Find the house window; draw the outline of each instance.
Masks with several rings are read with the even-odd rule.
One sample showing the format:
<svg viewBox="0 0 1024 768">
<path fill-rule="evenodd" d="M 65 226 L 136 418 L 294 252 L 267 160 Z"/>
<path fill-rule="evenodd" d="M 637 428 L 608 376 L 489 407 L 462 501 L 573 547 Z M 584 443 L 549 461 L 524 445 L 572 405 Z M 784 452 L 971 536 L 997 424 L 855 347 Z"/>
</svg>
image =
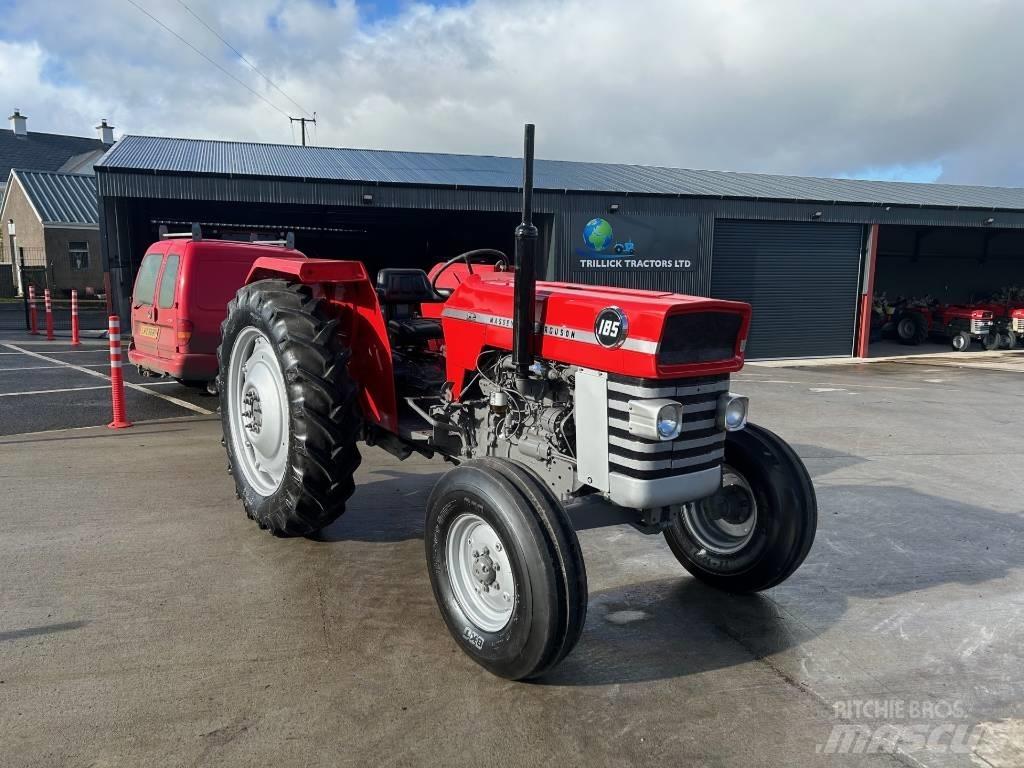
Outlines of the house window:
<svg viewBox="0 0 1024 768">
<path fill-rule="evenodd" d="M 84 241 L 71 241 L 69 244 L 69 261 L 71 269 L 76 271 L 87 270 L 89 267 L 89 252 L 88 243 Z"/>
</svg>

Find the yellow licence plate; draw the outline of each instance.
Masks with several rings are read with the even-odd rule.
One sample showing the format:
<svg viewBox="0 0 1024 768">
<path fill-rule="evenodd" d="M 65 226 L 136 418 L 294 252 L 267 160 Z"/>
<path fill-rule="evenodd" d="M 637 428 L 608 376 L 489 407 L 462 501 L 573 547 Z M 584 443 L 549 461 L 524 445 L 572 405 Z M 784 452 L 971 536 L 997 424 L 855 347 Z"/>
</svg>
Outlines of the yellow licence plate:
<svg viewBox="0 0 1024 768">
<path fill-rule="evenodd" d="M 140 324 L 139 331 L 139 336 L 147 338 L 157 339 L 159 334 L 159 327 L 152 325 L 144 324 Z"/>
</svg>

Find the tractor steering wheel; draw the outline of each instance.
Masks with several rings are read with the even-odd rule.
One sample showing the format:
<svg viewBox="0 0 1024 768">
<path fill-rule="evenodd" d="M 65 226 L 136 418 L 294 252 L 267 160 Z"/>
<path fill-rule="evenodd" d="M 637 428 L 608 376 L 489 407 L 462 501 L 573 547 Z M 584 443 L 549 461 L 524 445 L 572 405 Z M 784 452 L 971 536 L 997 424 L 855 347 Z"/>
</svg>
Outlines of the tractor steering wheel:
<svg viewBox="0 0 1024 768">
<path fill-rule="evenodd" d="M 507 256 L 502 251 L 488 248 L 467 251 L 456 256 L 444 263 L 434 276 L 431 282 L 431 287 L 435 294 L 446 297 L 451 294 L 452 289 L 439 289 L 437 284 L 441 275 L 453 265 L 461 261 L 466 263 L 469 274 L 473 274 L 472 264 L 474 259 L 487 259 L 477 263 L 490 263 L 493 259 L 496 271 L 505 271 L 508 266 Z"/>
</svg>

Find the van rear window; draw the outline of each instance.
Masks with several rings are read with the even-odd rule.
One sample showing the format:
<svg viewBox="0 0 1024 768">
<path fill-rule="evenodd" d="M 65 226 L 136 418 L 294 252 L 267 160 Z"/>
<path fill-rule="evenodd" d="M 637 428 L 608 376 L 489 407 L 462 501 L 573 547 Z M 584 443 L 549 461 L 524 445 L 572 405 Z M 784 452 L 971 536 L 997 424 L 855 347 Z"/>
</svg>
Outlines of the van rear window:
<svg viewBox="0 0 1024 768">
<path fill-rule="evenodd" d="M 170 308 L 174 305 L 175 293 L 180 258 L 179 254 L 170 254 L 167 258 L 160 284 L 158 306 L 160 308 Z"/>
<path fill-rule="evenodd" d="M 153 304 L 156 281 L 159 272 L 163 254 L 159 253 L 149 253 L 144 258 L 140 266 L 136 279 L 133 297 L 135 304 L 148 306 Z"/>
<path fill-rule="evenodd" d="M 252 259 L 236 260 L 205 260 L 199 259 L 197 264 L 196 271 L 192 281 L 193 286 L 192 293 L 194 302 L 200 309 L 226 311 L 227 305 L 245 281 L 252 265 Z"/>
</svg>

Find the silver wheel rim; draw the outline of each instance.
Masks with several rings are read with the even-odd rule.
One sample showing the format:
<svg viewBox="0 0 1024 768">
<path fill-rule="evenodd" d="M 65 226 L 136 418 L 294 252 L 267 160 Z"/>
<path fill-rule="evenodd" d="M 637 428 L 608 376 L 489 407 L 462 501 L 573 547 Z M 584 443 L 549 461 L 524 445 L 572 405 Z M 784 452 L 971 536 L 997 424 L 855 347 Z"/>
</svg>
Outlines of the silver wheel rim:
<svg viewBox="0 0 1024 768">
<path fill-rule="evenodd" d="M 681 516 L 685 529 L 700 546 L 713 553 L 723 555 L 735 554 L 749 544 L 756 528 L 758 507 L 750 485 L 742 474 L 728 465 L 722 465 L 722 487 L 715 497 L 685 505 Z M 719 500 L 746 505 L 733 510 L 737 518 L 733 522 L 722 517 L 710 501 L 723 493 L 728 495 Z"/>
<path fill-rule="evenodd" d="M 448 532 L 446 547 L 446 563 L 455 598 L 468 620 L 481 630 L 493 633 L 502 630 L 510 621 L 516 598 L 516 585 L 507 551 L 494 529 L 480 517 L 467 512 L 456 518 Z"/>
<path fill-rule="evenodd" d="M 271 344 L 265 335 L 255 327 L 248 326 L 239 333 L 232 348 L 228 368 L 226 397 L 231 437 L 236 467 L 241 470 L 248 483 L 262 496 L 271 496 L 280 486 L 286 472 L 289 435 L 288 405 L 287 392 L 282 371 Z"/>
</svg>

